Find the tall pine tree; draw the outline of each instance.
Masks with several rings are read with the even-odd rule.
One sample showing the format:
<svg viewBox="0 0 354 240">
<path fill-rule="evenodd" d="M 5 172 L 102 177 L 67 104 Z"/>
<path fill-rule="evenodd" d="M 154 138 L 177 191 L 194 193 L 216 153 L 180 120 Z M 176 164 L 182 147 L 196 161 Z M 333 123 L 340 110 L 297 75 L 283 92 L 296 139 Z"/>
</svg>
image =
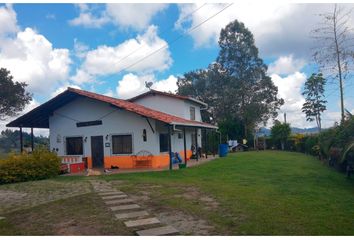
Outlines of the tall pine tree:
<svg viewBox="0 0 354 240">
<path fill-rule="evenodd" d="M 244 126 L 244 136 L 247 137 L 249 130 L 253 129 L 258 123 L 265 122 L 272 117 L 275 118 L 277 115 L 277 111 L 283 103 L 283 100 L 277 98 L 277 94 L 278 90 L 268 75 L 266 75 L 267 67 L 258 55 L 258 50 L 255 44 L 253 34 L 240 22 L 236 20 L 227 25 L 224 29 L 221 30 L 219 42 L 220 50 L 217 61 L 226 72 L 230 80 L 228 86 L 227 97 L 231 103 L 228 103 L 234 107 L 230 109 L 235 116 L 238 115 Z"/>
</svg>

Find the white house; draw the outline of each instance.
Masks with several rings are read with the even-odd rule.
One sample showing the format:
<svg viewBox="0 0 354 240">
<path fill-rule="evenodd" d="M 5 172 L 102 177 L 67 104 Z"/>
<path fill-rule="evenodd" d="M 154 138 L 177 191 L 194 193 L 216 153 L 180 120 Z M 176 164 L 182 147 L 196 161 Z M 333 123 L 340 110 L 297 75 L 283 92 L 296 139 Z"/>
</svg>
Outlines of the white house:
<svg viewBox="0 0 354 240">
<path fill-rule="evenodd" d="M 128 100 L 123 100 L 73 88 L 68 88 L 67 90 L 24 115 L 9 123 L 7 127 L 20 127 L 21 133 L 23 128 L 50 128 L 50 148 L 61 156 L 64 163 L 70 164 L 72 172 L 85 168 L 83 166 L 85 159 L 89 168 L 109 168 L 113 167 L 126 168 L 148 167 L 153 168 L 163 168 L 171 165 L 177 153 L 184 160 L 189 159 L 195 146 L 202 147 L 201 129 L 218 129 L 215 126 L 202 122 L 200 111 L 206 108 L 206 104 L 190 97 L 181 96 L 152 90 Z"/>
</svg>

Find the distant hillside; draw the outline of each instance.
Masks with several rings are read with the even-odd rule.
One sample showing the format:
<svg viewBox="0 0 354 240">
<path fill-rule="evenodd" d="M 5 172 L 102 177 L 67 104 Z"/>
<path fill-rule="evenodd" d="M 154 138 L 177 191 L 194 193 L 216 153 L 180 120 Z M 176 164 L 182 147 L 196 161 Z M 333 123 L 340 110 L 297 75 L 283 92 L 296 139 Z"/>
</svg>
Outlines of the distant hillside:
<svg viewBox="0 0 354 240">
<path fill-rule="evenodd" d="M 307 134 L 311 134 L 318 133 L 318 129 L 317 127 L 309 128 L 300 128 L 292 127 L 291 129 L 292 133 L 297 134 L 295 133 Z M 259 136 L 266 135 L 266 136 L 270 136 L 271 132 L 271 130 L 267 128 L 261 128 L 259 134 Z"/>
</svg>

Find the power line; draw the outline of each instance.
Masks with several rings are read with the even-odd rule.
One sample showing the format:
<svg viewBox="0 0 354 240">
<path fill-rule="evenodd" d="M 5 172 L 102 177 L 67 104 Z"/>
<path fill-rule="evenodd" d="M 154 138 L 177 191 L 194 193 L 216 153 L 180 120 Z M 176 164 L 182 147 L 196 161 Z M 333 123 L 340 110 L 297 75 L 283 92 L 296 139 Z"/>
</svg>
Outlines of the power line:
<svg viewBox="0 0 354 240">
<path fill-rule="evenodd" d="M 131 52 L 117 61 L 116 63 L 118 63 L 126 59 L 143 48 L 144 48 L 144 45 L 141 45 L 141 46 Z M 194 14 L 194 13 L 198 11 L 206 5 L 208 4 L 206 3 L 204 3 L 204 4 L 191 12 L 182 18 L 182 20 Z M 163 30 L 160 34 L 161 36 L 169 30 L 167 28 Z"/>
<path fill-rule="evenodd" d="M 184 37 L 185 35 L 180 34 L 179 36 L 172 40 L 169 44 L 165 44 L 165 45 L 152 52 L 146 56 L 122 69 L 118 72 L 120 72 L 124 71 L 132 67 L 148 58 L 162 50 L 170 45 L 174 44 L 176 42 L 180 39 Z M 208 18 L 197 25 L 190 29 L 186 32 L 187 34 L 193 31 L 198 28 L 205 23 L 211 19 L 215 17 L 228 8 L 232 5 L 234 4 L 232 3 L 228 5 L 221 10 L 209 17 Z"/>
</svg>

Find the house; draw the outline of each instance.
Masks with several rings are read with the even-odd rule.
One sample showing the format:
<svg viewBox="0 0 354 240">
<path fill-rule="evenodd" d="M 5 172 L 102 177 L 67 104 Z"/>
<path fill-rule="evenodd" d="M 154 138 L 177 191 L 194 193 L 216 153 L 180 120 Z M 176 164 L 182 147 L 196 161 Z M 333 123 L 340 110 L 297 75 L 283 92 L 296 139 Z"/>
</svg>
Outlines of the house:
<svg viewBox="0 0 354 240">
<path fill-rule="evenodd" d="M 118 167 L 122 169 L 143 167 L 154 168 L 164 168 L 172 165 L 176 152 L 183 161 L 190 159 L 193 146 L 202 147 L 201 129 L 216 130 L 216 126 L 201 121 L 201 112 L 208 105 L 193 98 L 151 90 L 128 100 L 123 100 L 69 87 L 67 90 L 10 123 L 6 127 L 19 127 L 22 133 L 22 128 L 30 128 L 33 136 L 33 128 L 49 128 L 50 149 L 57 152 L 62 158 L 63 163 L 69 164 L 72 172 L 83 170 L 85 161 L 88 168 L 105 168 Z"/>
</svg>

